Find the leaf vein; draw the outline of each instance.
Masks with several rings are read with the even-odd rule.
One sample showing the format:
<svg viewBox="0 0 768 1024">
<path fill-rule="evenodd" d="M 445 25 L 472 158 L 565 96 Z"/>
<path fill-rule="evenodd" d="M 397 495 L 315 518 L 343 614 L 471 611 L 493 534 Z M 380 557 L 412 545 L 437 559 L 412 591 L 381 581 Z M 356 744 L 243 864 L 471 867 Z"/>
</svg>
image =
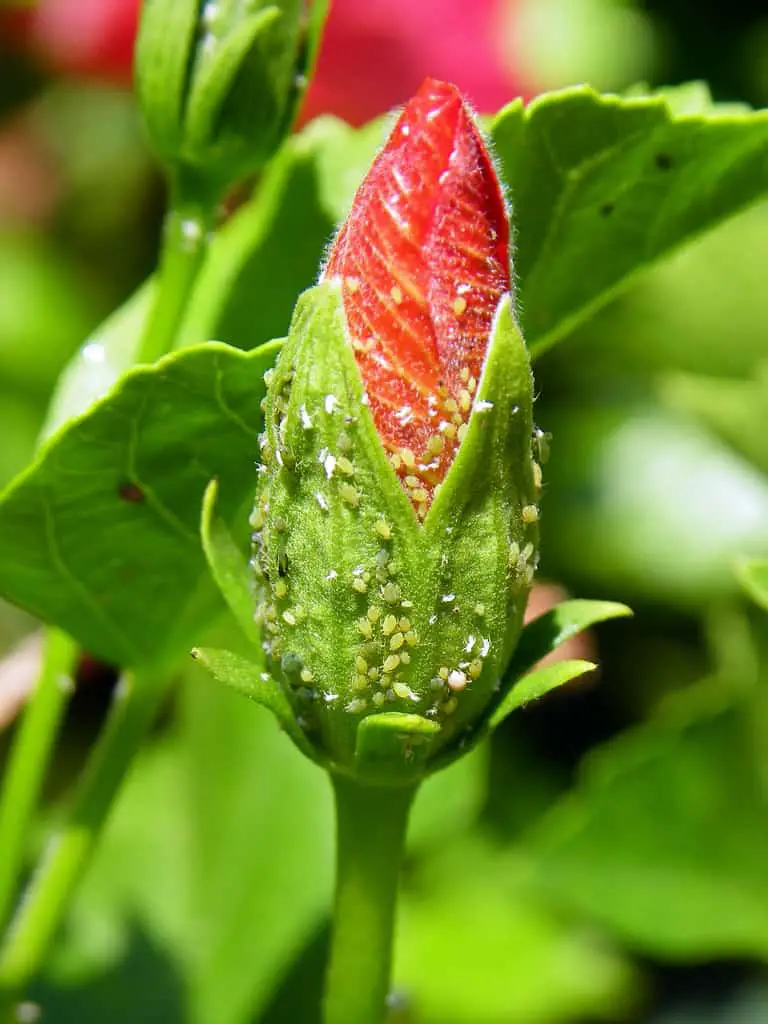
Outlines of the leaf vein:
<svg viewBox="0 0 768 1024">
<path fill-rule="evenodd" d="M 129 635 L 123 631 L 101 605 L 91 591 L 75 575 L 64 560 L 56 533 L 53 511 L 49 502 L 45 499 L 43 507 L 46 541 L 53 565 L 66 585 L 79 595 L 81 600 L 100 621 L 124 649 L 132 651 L 137 659 L 139 652 Z"/>
</svg>

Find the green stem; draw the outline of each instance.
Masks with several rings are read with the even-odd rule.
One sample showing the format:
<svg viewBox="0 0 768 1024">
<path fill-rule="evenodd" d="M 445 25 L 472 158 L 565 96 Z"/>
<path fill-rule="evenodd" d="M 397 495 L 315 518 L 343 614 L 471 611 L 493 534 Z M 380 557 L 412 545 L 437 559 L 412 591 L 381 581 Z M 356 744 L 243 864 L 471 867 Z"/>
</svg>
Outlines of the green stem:
<svg viewBox="0 0 768 1024">
<path fill-rule="evenodd" d="M 379 1024 L 384 1019 L 391 967 L 394 919 L 399 871 L 409 811 L 416 787 L 389 787 L 365 785 L 342 776 L 333 776 L 337 822 L 337 876 L 331 949 L 325 996 L 325 1024 Z"/>
<path fill-rule="evenodd" d="M 14 1019 L 14 1003 L 36 973 L 69 903 L 69 898 L 95 844 L 118 789 L 155 714 L 166 689 L 164 680 L 147 676 L 123 679 L 105 728 L 79 782 L 67 821 L 52 841 L 35 874 L 0 951 L 0 1014 Z M 173 349 L 194 286 L 206 255 L 217 202 L 186 182 L 178 180 L 171 184 L 171 201 L 164 227 L 161 259 L 153 301 L 136 356 L 136 362 L 152 362 Z M 44 695 L 34 701 L 19 741 L 27 749 L 15 751 L 0 813 L 2 861 L 0 868 L 0 923 L 14 890 L 28 821 L 64 700 L 55 694 L 58 673 L 51 671 Z"/>
<path fill-rule="evenodd" d="M 13 1007 L 39 969 L 54 934 L 69 906 L 70 897 L 86 866 L 119 788 L 139 746 L 152 722 L 167 691 L 167 677 L 134 674 L 123 677 L 118 685 L 106 724 L 77 786 L 69 812 L 59 832 L 53 836 L 23 898 L 0 953 L 0 1007 L 6 1016 L 0 1019 L 12 1019 Z"/>
<path fill-rule="evenodd" d="M 163 230 L 162 250 L 154 300 L 145 324 L 136 359 L 138 363 L 153 362 L 172 350 L 195 283 L 207 252 L 216 203 L 186 198 L 184 187 L 177 182 L 171 185 L 170 203 Z"/>
<path fill-rule="evenodd" d="M 72 687 L 71 672 L 76 652 L 75 643 L 65 634 L 51 628 L 46 634 L 39 679 L 18 726 L 8 760 L 0 803 L 0 929 L 5 923 L 16 891 L 23 862 L 30 821 L 35 808 L 58 729 Z"/>
</svg>

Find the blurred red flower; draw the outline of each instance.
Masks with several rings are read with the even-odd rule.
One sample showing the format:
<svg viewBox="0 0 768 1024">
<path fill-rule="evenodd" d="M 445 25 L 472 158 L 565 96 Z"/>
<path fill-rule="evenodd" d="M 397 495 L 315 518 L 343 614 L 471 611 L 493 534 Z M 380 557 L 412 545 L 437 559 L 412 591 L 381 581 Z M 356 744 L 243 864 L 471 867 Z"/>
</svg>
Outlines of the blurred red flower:
<svg viewBox="0 0 768 1024">
<path fill-rule="evenodd" d="M 515 0 L 333 0 L 317 71 L 301 115 L 304 122 L 320 113 L 332 113 L 358 125 L 413 96 L 424 77 L 430 76 L 454 82 L 479 111 L 491 111 L 528 89 L 517 79 L 504 56 L 504 39 L 510 28 L 509 14 Z M 40 0 L 31 10 L 13 15 L 15 24 L 21 22 L 28 47 L 53 71 L 74 76 L 95 78 L 118 84 L 130 83 L 132 52 L 141 0 Z"/>
<path fill-rule="evenodd" d="M 302 112 L 302 122 L 321 113 L 332 113 L 357 125 L 404 102 L 415 93 L 425 76 L 453 82 L 480 112 L 492 112 L 518 95 L 530 92 L 514 73 L 504 55 L 504 37 L 509 30 L 512 0 L 332 0 L 317 70 Z"/>
<path fill-rule="evenodd" d="M 91 78 L 126 86 L 130 84 L 134 40 L 136 33 L 140 0 L 40 0 L 34 7 L 5 16 L 2 28 L 23 40 L 28 49 L 52 72 L 84 78 Z"/>
</svg>

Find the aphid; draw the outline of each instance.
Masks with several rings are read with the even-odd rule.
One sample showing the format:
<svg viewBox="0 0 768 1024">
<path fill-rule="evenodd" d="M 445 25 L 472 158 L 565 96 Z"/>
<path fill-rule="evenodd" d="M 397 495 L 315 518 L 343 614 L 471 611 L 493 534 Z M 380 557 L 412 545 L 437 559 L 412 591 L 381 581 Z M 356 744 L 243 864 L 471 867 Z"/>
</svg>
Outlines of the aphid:
<svg viewBox="0 0 768 1024">
<path fill-rule="evenodd" d="M 535 457 L 539 464 L 543 465 L 548 461 L 552 437 L 551 433 L 546 432 L 537 427 L 533 427 L 533 432 L 532 445 Z"/>
</svg>

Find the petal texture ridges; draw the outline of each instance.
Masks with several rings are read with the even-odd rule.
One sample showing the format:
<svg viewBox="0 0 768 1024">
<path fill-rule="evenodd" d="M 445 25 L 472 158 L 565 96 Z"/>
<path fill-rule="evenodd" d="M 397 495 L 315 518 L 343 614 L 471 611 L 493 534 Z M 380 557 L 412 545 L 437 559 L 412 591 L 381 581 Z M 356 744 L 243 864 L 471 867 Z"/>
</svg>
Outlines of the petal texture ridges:
<svg viewBox="0 0 768 1024">
<path fill-rule="evenodd" d="M 340 277 L 348 330 L 378 433 L 420 518 L 424 517 L 464 435 L 481 374 L 494 315 L 502 296 L 510 290 L 508 222 L 502 193 L 491 158 L 472 115 L 455 86 L 428 78 L 400 115 L 386 143 L 357 192 L 350 212 L 333 244 L 323 277 Z"/>
</svg>

